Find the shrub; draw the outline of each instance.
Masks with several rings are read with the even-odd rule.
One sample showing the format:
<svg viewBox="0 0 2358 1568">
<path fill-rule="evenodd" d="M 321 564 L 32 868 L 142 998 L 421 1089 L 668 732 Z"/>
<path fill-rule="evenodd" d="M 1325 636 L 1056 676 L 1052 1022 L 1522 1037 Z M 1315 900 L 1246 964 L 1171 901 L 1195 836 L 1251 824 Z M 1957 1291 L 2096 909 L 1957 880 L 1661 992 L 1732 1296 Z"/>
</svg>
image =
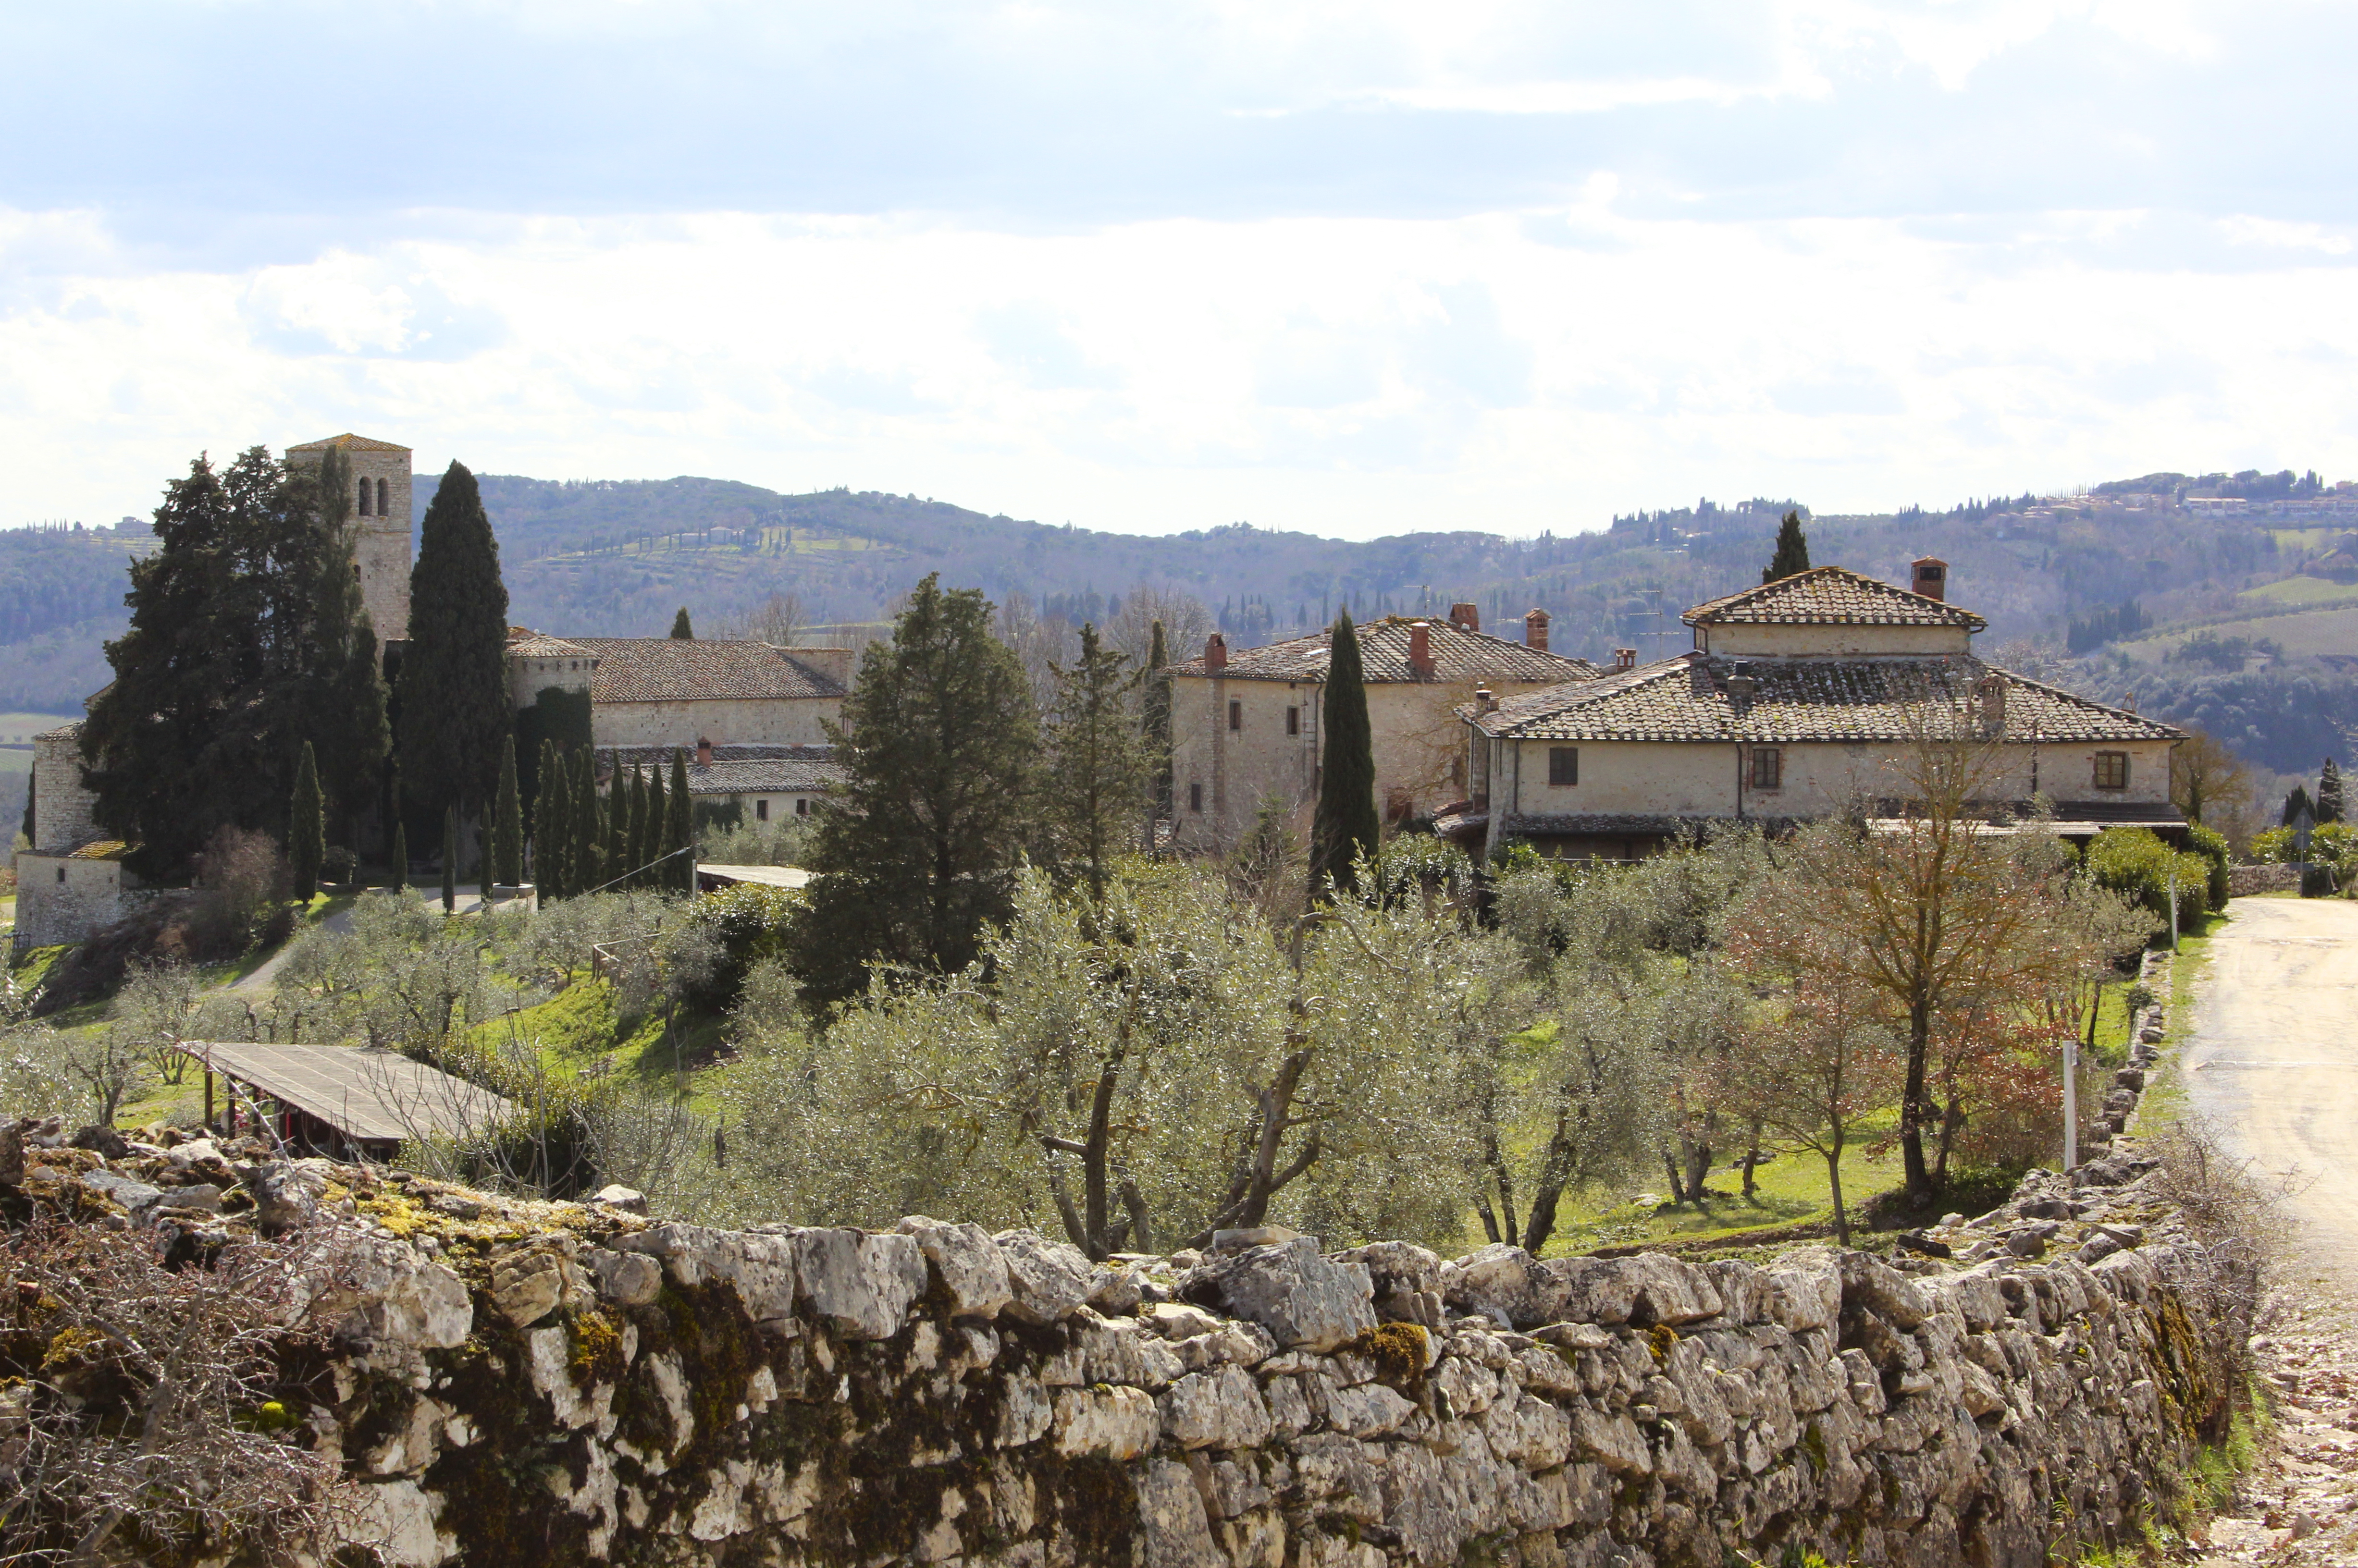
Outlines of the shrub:
<svg viewBox="0 0 2358 1568">
<path fill-rule="evenodd" d="M 2201 854 L 2171 851 L 2149 828 L 2113 827 L 2099 834 L 2090 844 L 2082 861 L 2086 872 L 2101 886 L 2126 896 L 2150 911 L 2159 930 L 2169 919 L 2169 878 L 2175 872 L 2178 892 L 2178 918 L 2181 928 L 2197 924 L 2209 908 L 2212 861 Z"/>
<path fill-rule="evenodd" d="M 690 1004 L 719 1012 L 734 1005 L 742 990 L 747 974 L 759 962 L 785 953 L 789 925 L 801 900 L 795 891 L 746 882 L 696 900 L 687 912 L 687 926 L 708 939 L 713 948 L 708 969 L 700 980 L 690 979 L 682 989 Z"/>
<path fill-rule="evenodd" d="M 321 865 L 324 880 L 333 883 L 349 884 L 356 880 L 358 865 L 356 855 L 351 848 L 336 845 L 328 849 L 323 854 Z"/>
<path fill-rule="evenodd" d="M 2227 839 L 2222 833 L 2196 822 L 2189 827 L 2189 849 L 2210 863 L 2206 890 L 2208 905 L 2212 911 L 2224 909 L 2231 895 L 2230 870 L 2232 858 Z"/>
</svg>

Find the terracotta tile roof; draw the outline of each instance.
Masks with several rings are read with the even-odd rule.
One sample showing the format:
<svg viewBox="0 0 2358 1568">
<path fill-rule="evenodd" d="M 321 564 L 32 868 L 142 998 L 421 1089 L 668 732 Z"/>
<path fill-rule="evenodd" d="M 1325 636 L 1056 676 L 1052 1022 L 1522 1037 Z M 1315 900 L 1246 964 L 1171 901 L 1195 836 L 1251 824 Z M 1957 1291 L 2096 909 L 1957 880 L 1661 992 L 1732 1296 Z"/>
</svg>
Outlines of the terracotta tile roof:
<svg viewBox="0 0 2358 1568">
<path fill-rule="evenodd" d="M 78 738 L 85 721 L 77 719 L 54 729 L 38 733 L 33 738 L 37 741 L 59 740 Z"/>
<path fill-rule="evenodd" d="M 1687 625 L 1754 624 L 1859 624 L 1963 628 L 1975 633 L 1985 629 L 1986 622 L 1977 614 L 1838 567 L 1814 568 L 1696 606 L 1681 617 Z"/>
<path fill-rule="evenodd" d="M 776 793 L 817 794 L 847 776 L 846 765 L 836 760 L 836 748 L 829 745 L 797 745 L 744 743 L 715 745 L 711 764 L 698 763 L 693 750 L 685 748 L 690 795 Z M 672 747 L 638 746 L 599 749 L 600 769 L 633 765 L 668 767 Z"/>
<path fill-rule="evenodd" d="M 512 628 L 506 646 L 509 654 L 528 657 L 586 657 L 590 655 L 580 643 L 556 638 L 526 629 Z"/>
<path fill-rule="evenodd" d="M 1408 660 L 1412 618 L 1390 617 L 1357 625 L 1365 678 L 1369 683 L 1423 681 L 1444 684 L 1495 680 L 1524 684 L 1583 679 L 1595 675 L 1597 667 L 1585 660 L 1535 649 L 1482 633 L 1467 632 L 1438 617 L 1426 619 L 1433 673 L 1427 676 L 1412 672 Z M 1231 651 L 1223 676 L 1228 678 L 1324 682 L 1331 662 L 1330 633 L 1324 632 L 1257 648 Z M 1206 676 L 1211 673 L 1200 657 L 1168 667 L 1174 676 Z"/>
<path fill-rule="evenodd" d="M 349 432 L 337 436 L 290 447 L 287 450 L 289 454 L 299 452 L 322 452 L 330 448 L 340 447 L 349 451 L 384 452 L 407 452 L 413 449 L 397 444 L 357 436 Z"/>
<path fill-rule="evenodd" d="M 845 687 L 775 647 L 761 643 L 665 638 L 572 638 L 564 641 L 600 661 L 590 679 L 593 703 L 682 700 L 842 697 Z"/>
<path fill-rule="evenodd" d="M 1477 721 L 1493 737 L 1540 740 L 1721 741 L 1747 743 L 1905 741 L 1913 736 L 1910 709 L 1927 700 L 1964 706 L 1976 681 L 1993 673 L 2005 679 L 2005 738 L 2013 741 L 2167 741 L 2184 738 L 2181 730 L 1992 667 L 1967 655 L 1924 658 L 1788 658 L 1744 660 L 1758 686 L 1752 698 L 1739 706 L 1726 687 L 1736 660 L 1691 653 L 1660 663 L 1511 697 Z"/>
</svg>

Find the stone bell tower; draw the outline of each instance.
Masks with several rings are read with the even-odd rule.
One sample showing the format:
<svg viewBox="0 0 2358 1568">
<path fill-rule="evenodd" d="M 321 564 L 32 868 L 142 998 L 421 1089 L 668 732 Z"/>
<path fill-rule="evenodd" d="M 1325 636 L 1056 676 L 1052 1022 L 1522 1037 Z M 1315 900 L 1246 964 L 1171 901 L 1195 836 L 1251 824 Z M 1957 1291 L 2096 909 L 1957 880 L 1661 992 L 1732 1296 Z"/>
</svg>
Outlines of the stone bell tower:
<svg viewBox="0 0 2358 1568">
<path fill-rule="evenodd" d="M 380 644 L 407 641 L 412 557 L 412 450 L 406 447 L 348 433 L 288 448 L 287 461 L 318 464 L 330 448 L 344 451 L 353 477 L 355 493 L 351 521 L 354 529 L 355 568 L 361 584 L 362 600 Z"/>
</svg>

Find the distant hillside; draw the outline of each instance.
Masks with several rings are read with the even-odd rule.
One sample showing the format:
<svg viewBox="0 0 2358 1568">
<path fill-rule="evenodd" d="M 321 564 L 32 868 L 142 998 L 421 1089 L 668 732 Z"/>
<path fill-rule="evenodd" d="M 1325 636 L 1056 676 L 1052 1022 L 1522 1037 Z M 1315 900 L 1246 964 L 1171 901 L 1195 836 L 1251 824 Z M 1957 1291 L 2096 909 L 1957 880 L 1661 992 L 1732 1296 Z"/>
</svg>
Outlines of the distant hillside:
<svg viewBox="0 0 2358 1568">
<path fill-rule="evenodd" d="M 2358 681 L 2334 667 L 2358 646 L 2358 492 L 2288 470 L 2274 474 L 2150 474 L 2066 498 L 2015 497 L 1881 514 L 1813 516 L 1798 502 L 1761 499 L 1620 516 L 1596 533 L 1516 539 L 1471 531 L 1422 533 L 1358 543 L 1236 525 L 1155 538 L 1046 525 L 906 496 L 841 490 L 790 495 L 721 479 L 570 482 L 489 474 L 480 481 L 500 540 L 514 621 L 564 635 L 660 634 L 682 603 L 708 632 L 777 592 L 795 593 L 810 622 L 870 622 L 927 572 L 1072 621 L 1109 615 L 1110 602 L 1141 584 L 1200 599 L 1234 643 L 1248 645 L 1314 629 L 1346 603 L 1358 615 L 1430 611 L 1471 600 L 1494 629 L 1535 605 L 1549 611 L 1557 650 L 1601 659 L 1621 645 L 1657 658 L 1690 643 L 1678 615 L 1688 606 L 1756 582 L 1784 511 L 1803 513 L 1814 558 L 1905 582 L 1911 559 L 1930 553 L 1951 563 L 1952 599 L 1989 617 L 1991 647 L 2027 638 L 2083 657 L 2052 672 L 2093 690 L 2143 691 L 2145 710 L 2236 721 L 2237 743 L 2272 767 L 2290 768 L 2336 726 L 2358 720 Z M 123 626 L 124 562 L 154 541 L 134 524 L 122 529 L 0 531 L 0 707 L 68 711 L 109 677 L 99 645 Z M 2277 689 L 2298 676 L 2309 696 Z"/>
</svg>

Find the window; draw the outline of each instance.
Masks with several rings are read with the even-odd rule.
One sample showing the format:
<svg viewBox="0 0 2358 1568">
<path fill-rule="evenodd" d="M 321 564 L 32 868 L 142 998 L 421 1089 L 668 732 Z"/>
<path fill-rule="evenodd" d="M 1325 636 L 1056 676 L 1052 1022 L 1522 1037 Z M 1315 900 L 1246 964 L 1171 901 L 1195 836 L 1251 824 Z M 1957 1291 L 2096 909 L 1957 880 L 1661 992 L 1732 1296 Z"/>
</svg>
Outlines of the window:
<svg viewBox="0 0 2358 1568">
<path fill-rule="evenodd" d="M 807 816 L 809 805 L 808 797 L 797 797 L 795 801 L 796 815 Z"/>
<path fill-rule="evenodd" d="M 388 481 L 380 478 L 376 482 L 376 514 L 380 516 L 389 515 L 389 488 Z"/>
<path fill-rule="evenodd" d="M 1188 787 L 1188 808 L 1191 813 L 1200 813 L 1202 809 L 1202 787 L 1200 783 L 1191 783 Z"/>
<path fill-rule="evenodd" d="M 1754 748 L 1751 752 L 1750 783 L 1755 789 L 1776 790 L 1781 788 L 1781 750 L 1775 748 Z"/>
<path fill-rule="evenodd" d="M 56 870 L 56 881 L 61 885 L 67 881 L 67 869 L 60 864 Z"/>
<path fill-rule="evenodd" d="M 2128 784 L 2128 754 L 2121 752 L 2099 752 L 2094 754 L 2093 768 L 2093 784 L 2095 788 L 2106 790 L 2124 790 Z"/>
<path fill-rule="evenodd" d="M 1228 703 L 1228 727 L 1230 731 L 1239 731 L 1241 728 L 1241 702 L 1237 700 L 1232 700 Z"/>
<path fill-rule="evenodd" d="M 1574 786 L 1579 783 L 1578 769 L 1579 753 L 1577 747 L 1550 747 L 1549 752 L 1549 784 L 1552 786 Z"/>
<path fill-rule="evenodd" d="M 1291 737 L 1300 734 L 1300 709 L 1298 706 L 1290 706 L 1286 708 L 1285 733 Z"/>
<path fill-rule="evenodd" d="M 358 481 L 357 504 L 358 514 L 363 516 L 371 515 L 371 503 L 372 494 L 370 483 L 367 480 L 363 479 Z"/>
<path fill-rule="evenodd" d="M 765 822 L 769 820 L 769 814 L 770 803 L 766 796 L 756 800 L 756 817 L 758 821 Z"/>
</svg>

